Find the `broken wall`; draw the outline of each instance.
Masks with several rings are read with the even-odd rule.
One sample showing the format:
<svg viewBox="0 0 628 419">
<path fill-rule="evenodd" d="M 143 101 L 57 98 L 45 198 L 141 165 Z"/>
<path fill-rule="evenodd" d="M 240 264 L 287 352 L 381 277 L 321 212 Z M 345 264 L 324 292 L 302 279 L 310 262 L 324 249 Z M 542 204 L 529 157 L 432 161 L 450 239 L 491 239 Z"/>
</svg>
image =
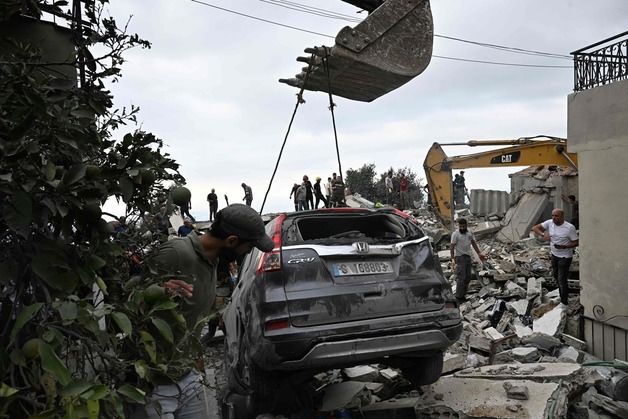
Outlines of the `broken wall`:
<svg viewBox="0 0 628 419">
<path fill-rule="evenodd" d="M 568 96 L 568 152 L 578 152 L 580 192 L 580 282 L 582 287 L 581 300 L 585 310 L 585 337 L 594 355 L 608 360 L 614 358 L 628 360 L 627 338 L 628 324 L 628 263 L 627 250 L 628 224 L 624 221 L 628 204 L 628 188 L 625 184 L 628 158 L 628 79 L 581 92 L 577 92 Z"/>
</svg>

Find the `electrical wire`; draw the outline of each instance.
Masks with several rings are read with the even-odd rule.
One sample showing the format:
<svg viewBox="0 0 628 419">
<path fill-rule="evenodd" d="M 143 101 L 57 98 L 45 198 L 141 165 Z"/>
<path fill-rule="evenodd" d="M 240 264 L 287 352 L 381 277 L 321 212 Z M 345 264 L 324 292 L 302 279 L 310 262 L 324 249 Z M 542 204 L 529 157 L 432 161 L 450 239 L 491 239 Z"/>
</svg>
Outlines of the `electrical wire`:
<svg viewBox="0 0 628 419">
<path fill-rule="evenodd" d="M 331 35 L 305 29 L 262 18 L 222 7 L 199 0 L 189 0 L 192 2 L 240 16 L 286 28 L 334 39 L 336 38 Z M 435 58 L 457 61 L 475 63 L 517 67 L 538 68 L 574 68 L 571 66 L 547 65 L 499 62 L 492 61 L 477 60 L 455 57 L 436 55 L 431 56 Z"/>
<path fill-rule="evenodd" d="M 282 7 L 304 13 L 356 23 L 361 22 L 362 19 L 339 13 L 330 10 L 317 8 L 307 5 L 301 3 L 284 0 L 257 0 L 275 6 Z M 474 45 L 489 48 L 500 50 L 506 52 L 545 57 L 548 58 L 572 60 L 569 55 L 559 54 L 506 46 L 469 40 L 461 38 L 438 34 L 434 34 L 435 37 Z"/>
</svg>

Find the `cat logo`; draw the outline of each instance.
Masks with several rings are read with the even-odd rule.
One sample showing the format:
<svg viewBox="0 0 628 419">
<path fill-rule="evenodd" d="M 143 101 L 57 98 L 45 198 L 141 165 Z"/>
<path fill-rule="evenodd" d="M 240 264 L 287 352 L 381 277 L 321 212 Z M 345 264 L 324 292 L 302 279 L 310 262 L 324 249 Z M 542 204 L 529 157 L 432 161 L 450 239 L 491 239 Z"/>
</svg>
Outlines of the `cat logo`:
<svg viewBox="0 0 628 419">
<path fill-rule="evenodd" d="M 512 155 L 510 154 L 506 154 L 501 156 L 501 162 L 504 163 L 512 163 Z"/>
</svg>

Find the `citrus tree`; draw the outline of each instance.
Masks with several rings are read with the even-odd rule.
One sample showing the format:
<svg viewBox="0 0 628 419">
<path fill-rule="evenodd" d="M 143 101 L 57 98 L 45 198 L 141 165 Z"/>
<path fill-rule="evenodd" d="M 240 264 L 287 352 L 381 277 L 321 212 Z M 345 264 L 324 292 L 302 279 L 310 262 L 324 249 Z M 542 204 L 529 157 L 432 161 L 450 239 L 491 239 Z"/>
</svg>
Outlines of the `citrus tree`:
<svg viewBox="0 0 628 419">
<path fill-rule="evenodd" d="M 177 311 L 179 300 L 168 297 L 157 284 L 163 279 L 154 273 L 138 277 L 136 256 L 153 245 L 149 217 L 168 195 L 164 182 L 184 183 L 175 161 L 162 151 L 163 142 L 150 133 L 137 131 L 122 135 L 113 134 L 135 119 L 138 108 L 115 110 L 106 82 L 120 76 L 123 51 L 133 47 L 149 48 L 150 43 L 118 27 L 114 19 L 102 17 L 105 0 L 84 3 L 84 18 L 89 24 L 74 29 L 76 59 L 62 64 L 79 70 L 81 84 L 69 83 L 46 60 L 39 47 L 17 39 L 8 40 L 12 48 L 0 52 L 0 327 L 0 417 L 70 417 L 125 417 L 133 403 L 144 403 L 146 392 L 191 366 L 187 348 L 196 343 Z M 5 1 L 0 9 L 0 26 L 19 15 L 41 20 L 43 12 L 63 13 L 63 1 Z M 101 207 L 107 199 L 116 199 L 126 204 L 127 221 L 113 225 L 103 220 Z M 98 57 L 91 54 L 92 49 L 102 53 Z"/>
</svg>

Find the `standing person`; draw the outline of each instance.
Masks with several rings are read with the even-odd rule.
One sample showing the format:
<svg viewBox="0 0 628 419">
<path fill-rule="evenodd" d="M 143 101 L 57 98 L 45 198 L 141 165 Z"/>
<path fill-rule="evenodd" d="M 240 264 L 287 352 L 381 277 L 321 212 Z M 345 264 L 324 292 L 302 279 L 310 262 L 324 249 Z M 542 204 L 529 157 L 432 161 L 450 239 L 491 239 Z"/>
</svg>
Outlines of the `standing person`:
<svg viewBox="0 0 628 419">
<path fill-rule="evenodd" d="M 243 201 L 245 201 L 246 205 L 250 207 L 253 199 L 253 196 L 251 187 L 247 185 L 243 182 L 241 185 L 244 190 L 245 195 L 244 196 Z"/>
<path fill-rule="evenodd" d="M 346 206 L 345 201 L 345 195 L 344 184 L 341 178 L 335 173 L 332 174 L 332 179 L 331 183 L 332 187 L 332 198 L 333 206 L 338 207 L 342 207 Z"/>
<path fill-rule="evenodd" d="M 460 193 L 460 176 L 459 174 L 455 174 L 455 175 L 452 186 L 453 186 L 453 196 L 454 206 L 456 209 L 461 208 Z"/>
<path fill-rule="evenodd" d="M 407 209 L 410 207 L 408 194 L 409 184 L 408 180 L 405 174 L 401 174 L 400 185 L 400 202 L 401 210 Z"/>
<path fill-rule="evenodd" d="M 566 197 L 565 195 L 561 195 L 562 199 L 566 202 L 571 206 L 571 222 L 578 231 L 579 228 L 579 203 L 574 195 L 570 195 Z"/>
<path fill-rule="evenodd" d="M 234 204 L 219 211 L 209 233 L 201 235 L 191 234 L 185 237 L 171 240 L 161 245 L 147 261 L 152 268 L 161 275 L 172 275 L 182 279 L 169 279 L 161 285 L 170 293 L 176 293 L 182 296 L 179 307 L 189 329 L 200 338 L 200 328 L 195 326 L 206 324 L 202 320 L 210 315 L 215 302 L 215 292 L 219 259 L 229 263 L 251 251 L 255 247 L 264 252 L 270 252 L 274 246 L 273 242 L 265 233 L 263 221 L 257 212 L 250 207 L 240 204 Z M 185 347 L 181 360 L 191 360 L 186 367 L 187 371 L 174 377 L 174 382 L 158 385 L 147 398 L 147 404 L 139 408 L 143 411 L 132 417 L 161 418 L 208 418 L 213 417 L 207 406 L 211 404 L 206 393 L 201 372 L 195 368 L 194 357 L 203 355 L 191 352 L 191 347 Z"/>
<path fill-rule="evenodd" d="M 308 209 L 314 209 L 313 190 L 312 184 L 309 180 L 308 176 L 304 175 L 302 180 L 306 189 L 306 200 L 308 204 Z"/>
<path fill-rule="evenodd" d="M 550 249 L 552 264 L 552 269 L 553 277 L 558 285 L 562 305 L 568 305 L 568 275 L 573 256 L 574 248 L 578 246 L 579 242 L 578 234 L 574 225 L 564 220 L 564 210 L 556 208 L 552 212 L 552 218 L 540 224 L 533 226 L 532 231 L 535 235 L 543 236 L 544 240 L 550 242 Z"/>
<path fill-rule="evenodd" d="M 313 185 L 315 193 L 316 199 L 314 209 L 318 209 L 319 202 L 322 201 L 324 205 L 324 207 L 328 207 L 328 202 L 326 198 L 323 195 L 321 188 L 321 179 L 320 177 L 316 177 L 316 181 L 314 185 Z"/>
<path fill-rule="evenodd" d="M 467 288 L 471 279 L 472 257 L 472 253 L 471 248 L 475 249 L 481 260 L 485 260 L 486 256 L 479 249 L 475 240 L 472 232 L 468 231 L 466 219 L 460 218 L 458 221 L 458 230 L 454 231 L 451 236 L 451 244 L 450 248 L 452 264 L 452 268 L 455 270 L 457 278 L 455 296 L 459 303 L 465 301 Z"/>
<path fill-rule="evenodd" d="M 308 204 L 306 198 L 306 189 L 304 183 L 302 183 L 302 184 L 298 186 L 296 193 L 297 207 L 297 211 L 300 211 L 309 210 Z"/>
<path fill-rule="evenodd" d="M 459 179 L 459 183 L 460 203 L 462 208 L 466 208 L 467 204 L 466 206 L 465 200 L 468 192 L 466 187 L 466 183 L 464 175 L 465 171 L 461 171 L 460 174 Z"/>
<path fill-rule="evenodd" d="M 190 200 L 182 205 L 180 205 L 180 210 L 182 219 L 186 217 L 190 218 L 193 222 L 195 222 L 195 218 L 191 215 L 189 211 L 192 209 L 191 204 L 191 198 L 190 196 Z"/>
<path fill-rule="evenodd" d="M 218 207 L 218 199 L 214 189 L 212 188 L 210 193 L 207 196 L 207 200 L 209 204 L 209 208 L 210 216 L 209 220 L 211 223 L 214 219 L 216 215 Z"/>
<path fill-rule="evenodd" d="M 184 224 L 178 228 L 178 229 L 177 233 L 179 237 L 185 237 L 195 230 L 195 228 L 192 222 L 189 218 L 185 218 L 184 220 Z"/>
<path fill-rule="evenodd" d="M 299 187 L 300 186 L 296 183 L 294 183 L 289 198 L 293 198 L 295 211 L 299 211 L 298 206 L 297 195 L 297 191 Z M 294 199 L 293 197 L 294 195 Z"/>
<path fill-rule="evenodd" d="M 388 205 L 392 205 L 392 200 L 394 188 L 393 183 L 393 178 L 392 180 L 393 173 L 390 169 L 385 179 L 385 186 L 386 190 L 387 202 Z"/>
<path fill-rule="evenodd" d="M 327 207 L 332 207 L 332 203 L 331 199 L 332 195 L 332 178 L 328 176 L 327 183 L 324 185 L 326 197 L 328 203 Z"/>
</svg>

